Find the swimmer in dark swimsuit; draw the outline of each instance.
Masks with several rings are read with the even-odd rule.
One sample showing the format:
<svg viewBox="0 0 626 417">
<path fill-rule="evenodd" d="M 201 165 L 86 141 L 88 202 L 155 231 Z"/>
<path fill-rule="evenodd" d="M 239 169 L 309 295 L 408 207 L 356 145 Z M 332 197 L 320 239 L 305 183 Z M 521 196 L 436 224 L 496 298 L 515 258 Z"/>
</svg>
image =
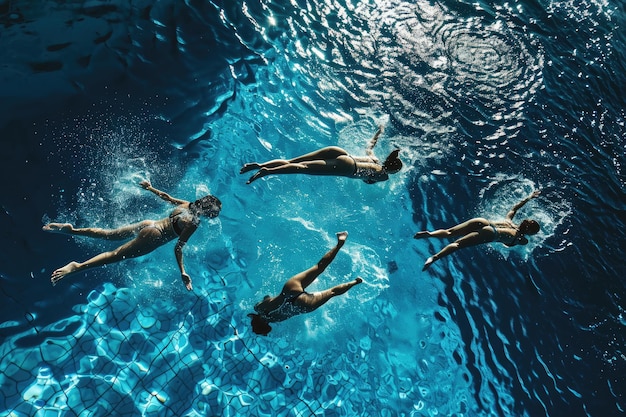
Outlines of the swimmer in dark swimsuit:
<svg viewBox="0 0 626 417">
<path fill-rule="evenodd" d="M 539 224 L 534 220 L 524 219 L 519 226 L 515 225 L 512 220 L 518 210 L 533 198 L 537 198 L 541 191 L 534 191 L 531 195 L 515 205 L 507 214 L 505 220 L 500 222 L 491 222 L 483 218 L 474 218 L 448 229 L 440 229 L 432 232 L 426 231 L 422 231 L 415 234 L 414 238 L 417 239 L 430 237 L 443 238 L 452 238 L 462 236 L 461 238 L 443 248 L 440 252 L 428 258 L 424 265 L 423 270 L 429 268 L 432 263 L 450 254 L 459 249 L 484 243 L 493 242 L 499 242 L 504 244 L 509 247 L 520 245 L 526 245 L 528 242 L 526 235 L 535 235 L 540 229 Z"/>
<path fill-rule="evenodd" d="M 327 176 L 340 176 L 360 179 L 369 184 L 388 180 L 390 174 L 394 174 L 400 171 L 402 167 L 402 161 L 398 158 L 399 150 L 397 149 L 391 152 L 382 165 L 372 151 L 382 131 L 382 125 L 370 141 L 366 149 L 367 156 L 359 157 L 352 156 L 342 148 L 334 146 L 325 148 L 288 160 L 277 159 L 263 163 L 247 163 L 240 170 L 241 174 L 254 170 L 259 170 L 246 182 L 249 184 L 258 179 L 268 175 L 287 174 L 301 174 Z"/>
<path fill-rule="evenodd" d="M 285 284 L 280 294 L 274 297 L 268 295 L 254 307 L 256 313 L 250 313 L 252 329 L 256 334 L 267 335 L 271 330 L 270 322 L 280 322 L 299 314 L 312 312 L 324 304 L 333 297 L 346 293 L 349 289 L 363 281 L 359 276 L 355 280 L 318 292 L 308 293 L 304 290 L 324 271 L 333 260 L 347 239 L 347 232 L 338 232 L 337 237 L 338 241 L 336 246 L 330 251 L 314 266 L 290 278 Z"/>
<path fill-rule="evenodd" d="M 162 191 L 156 189 L 147 181 L 141 181 L 140 186 L 145 189 L 152 192 L 164 200 L 176 206 L 168 218 L 157 220 L 147 220 L 115 229 L 87 228 L 76 228 L 68 223 L 50 223 L 42 227 L 44 231 L 98 238 L 109 240 L 122 240 L 134 238 L 123 245 L 111 251 L 102 253 L 82 263 L 72 261 L 65 266 L 56 270 L 52 274 L 51 281 L 53 285 L 66 276 L 84 269 L 100 266 L 144 255 L 172 240 L 179 238 L 175 248 L 175 255 L 184 285 L 189 290 L 193 289 L 189 275 L 185 272 L 182 249 L 191 235 L 196 231 L 200 221 L 200 216 L 212 218 L 217 217 L 221 209 L 221 201 L 210 194 L 194 202 L 177 199 Z"/>
</svg>

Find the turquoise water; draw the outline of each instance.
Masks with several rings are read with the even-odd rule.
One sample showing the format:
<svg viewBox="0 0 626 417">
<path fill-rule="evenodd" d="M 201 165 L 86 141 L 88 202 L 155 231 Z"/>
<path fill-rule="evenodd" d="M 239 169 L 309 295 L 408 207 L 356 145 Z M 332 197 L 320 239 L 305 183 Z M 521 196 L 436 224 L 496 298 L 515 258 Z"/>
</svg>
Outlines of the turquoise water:
<svg viewBox="0 0 626 417">
<path fill-rule="evenodd" d="M 130 5 L 105 2 L 0 2 L 0 135 L 2 142 L 1 282 L 0 411 L 1 416 L 143 415 L 186 416 L 567 416 L 623 415 L 626 360 L 624 353 L 624 148 L 624 11 L 621 3 L 588 1 L 491 3 L 379 1 L 294 1 L 288 2 L 141 2 Z M 216 220 L 205 220 L 185 249 L 185 264 L 195 286 L 190 294 L 181 284 L 171 243 L 146 256 L 67 277 L 53 288 L 48 281 L 53 269 L 110 248 L 105 242 L 42 233 L 40 227 L 50 221 L 109 227 L 167 215 L 168 206 L 136 185 L 144 178 L 176 197 L 192 200 L 209 192 L 223 200 L 223 211 Z M 338 145 L 359 156 L 380 123 L 386 127 L 376 149 L 379 156 L 401 147 L 405 168 L 386 183 L 371 185 L 344 178 L 292 176 L 267 177 L 247 186 L 239 170 L 243 163 L 298 155 L 323 146 Z M 253 334 L 246 315 L 265 294 L 277 294 L 286 278 L 312 265 L 335 244 L 335 231 L 348 230 L 348 243 L 311 290 L 321 289 L 361 276 L 366 281 L 317 311 L 275 324 L 268 338 Z M 498 218 L 535 188 L 543 192 L 516 216 L 537 218 L 543 228 L 527 246 L 509 249 L 493 244 L 461 250 L 422 273 L 423 262 L 445 242 L 411 239 L 415 231 L 449 226 L 472 216 Z"/>
</svg>

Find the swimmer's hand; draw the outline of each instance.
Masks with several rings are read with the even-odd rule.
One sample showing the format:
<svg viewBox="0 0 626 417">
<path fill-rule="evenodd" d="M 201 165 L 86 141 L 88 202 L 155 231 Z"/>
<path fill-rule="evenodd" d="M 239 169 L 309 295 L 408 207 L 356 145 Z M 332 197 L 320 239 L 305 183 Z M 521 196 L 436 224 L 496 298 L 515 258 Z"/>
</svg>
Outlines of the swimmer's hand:
<svg viewBox="0 0 626 417">
<path fill-rule="evenodd" d="M 190 276 L 186 273 L 182 273 L 181 276 L 183 282 L 187 290 L 190 291 L 193 289 L 192 286 L 192 284 Z"/>
<path fill-rule="evenodd" d="M 535 190 L 530 196 L 530 198 L 534 198 L 538 197 L 541 193 L 541 191 L 539 190 Z"/>
<path fill-rule="evenodd" d="M 146 180 L 142 180 L 139 184 L 142 188 L 147 189 L 148 189 L 152 186 L 150 182 L 151 181 Z"/>
</svg>

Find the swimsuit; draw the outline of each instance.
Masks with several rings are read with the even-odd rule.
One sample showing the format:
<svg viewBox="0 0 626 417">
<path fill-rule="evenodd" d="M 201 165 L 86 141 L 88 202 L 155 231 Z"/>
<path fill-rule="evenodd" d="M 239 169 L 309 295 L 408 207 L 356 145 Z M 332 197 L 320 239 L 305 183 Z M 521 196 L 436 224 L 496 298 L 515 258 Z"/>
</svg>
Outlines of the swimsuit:
<svg viewBox="0 0 626 417">
<path fill-rule="evenodd" d="M 268 322 L 276 322 L 283 321 L 293 316 L 308 312 L 305 307 L 294 304 L 294 301 L 301 295 L 307 293 L 304 291 L 288 294 L 282 294 L 284 298 L 280 306 L 275 309 L 265 313 L 259 314 L 261 318 Z"/>
<path fill-rule="evenodd" d="M 493 230 L 495 235 L 494 240 L 495 240 L 504 244 L 508 246 L 512 246 L 515 245 L 517 240 L 521 237 L 518 230 L 516 230 L 516 232 L 514 236 L 504 235 L 499 232 L 497 227 L 492 223 L 489 223 L 489 225 Z M 505 240 L 509 240 L 508 242 Z"/>
<path fill-rule="evenodd" d="M 198 224 L 199 220 L 196 216 L 194 216 L 190 213 L 189 209 L 183 209 L 175 215 L 173 211 L 169 216 L 173 229 L 176 235 L 179 237 L 184 229 L 184 227 L 179 224 L 182 216 L 187 220 L 191 220 L 191 223 Z"/>
<path fill-rule="evenodd" d="M 365 167 L 360 166 L 354 156 L 348 155 L 353 160 L 355 168 L 353 174 L 354 178 L 361 178 L 365 183 L 371 184 L 377 182 L 377 178 L 381 176 L 382 172 L 378 171 L 373 168 Z M 371 163 L 379 164 L 377 160 L 370 158 L 368 158 Z"/>
</svg>

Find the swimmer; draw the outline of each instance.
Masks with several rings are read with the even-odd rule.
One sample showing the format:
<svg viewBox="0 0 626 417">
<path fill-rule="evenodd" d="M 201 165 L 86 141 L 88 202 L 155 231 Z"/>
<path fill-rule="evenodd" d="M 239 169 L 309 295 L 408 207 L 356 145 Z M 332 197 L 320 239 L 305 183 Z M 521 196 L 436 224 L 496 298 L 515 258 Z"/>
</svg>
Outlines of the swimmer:
<svg viewBox="0 0 626 417">
<path fill-rule="evenodd" d="M 462 236 L 459 239 L 443 248 L 440 252 L 428 258 L 423 267 L 423 271 L 430 267 L 432 263 L 448 255 L 459 249 L 484 243 L 493 242 L 499 242 L 509 247 L 520 245 L 525 245 L 529 242 L 525 235 L 535 235 L 540 229 L 539 224 L 534 220 L 527 219 L 522 221 L 519 226 L 514 224 L 512 220 L 518 210 L 524 206 L 530 199 L 538 197 L 541 192 L 537 190 L 517 204 L 508 212 L 504 221 L 498 222 L 494 222 L 481 218 L 474 218 L 448 229 L 441 229 L 434 231 L 422 231 L 415 234 L 414 239 L 433 237 L 440 238 L 452 238 Z"/>
<path fill-rule="evenodd" d="M 373 150 L 383 129 L 381 125 L 370 141 L 366 149 L 366 156 L 353 156 L 343 149 L 336 146 L 326 147 L 310 153 L 288 160 L 277 159 L 263 163 L 247 163 L 240 169 L 240 174 L 255 170 L 259 170 L 246 182 L 249 184 L 258 179 L 268 175 L 289 174 L 301 174 L 327 176 L 339 176 L 360 179 L 369 184 L 388 180 L 390 174 L 394 174 L 400 171 L 402 167 L 402 163 L 398 156 L 400 150 L 396 149 L 390 153 L 382 165 L 379 160 L 374 154 Z"/>
<path fill-rule="evenodd" d="M 312 312 L 334 297 L 345 293 L 354 286 L 363 282 L 362 278 L 358 277 L 354 280 L 319 292 L 307 293 L 305 290 L 328 266 L 332 262 L 347 238 L 348 232 L 338 232 L 337 237 L 338 241 L 336 246 L 330 251 L 314 266 L 290 278 L 284 285 L 280 294 L 274 297 L 266 295 L 263 300 L 254 306 L 256 313 L 250 313 L 252 329 L 257 334 L 266 335 L 273 329 L 268 323 L 283 321 L 296 315 Z"/>
<path fill-rule="evenodd" d="M 192 284 L 190 276 L 185 272 L 182 250 L 189 238 L 198 228 L 201 216 L 212 218 L 217 217 L 221 209 L 221 201 L 210 194 L 193 202 L 177 199 L 160 190 L 153 188 L 150 182 L 145 180 L 140 183 L 141 187 L 155 194 L 176 207 L 167 218 L 156 220 L 147 220 L 115 229 L 87 228 L 76 228 L 70 223 L 50 223 L 42 227 L 44 231 L 66 234 L 85 236 L 110 240 L 118 240 L 133 239 L 114 250 L 102 253 L 82 263 L 73 261 L 52 273 L 51 281 L 54 286 L 63 278 L 68 275 L 86 269 L 116 262 L 145 255 L 166 243 L 177 238 L 174 252 L 181 274 L 181 278 L 187 290 L 192 290 Z"/>
</svg>

